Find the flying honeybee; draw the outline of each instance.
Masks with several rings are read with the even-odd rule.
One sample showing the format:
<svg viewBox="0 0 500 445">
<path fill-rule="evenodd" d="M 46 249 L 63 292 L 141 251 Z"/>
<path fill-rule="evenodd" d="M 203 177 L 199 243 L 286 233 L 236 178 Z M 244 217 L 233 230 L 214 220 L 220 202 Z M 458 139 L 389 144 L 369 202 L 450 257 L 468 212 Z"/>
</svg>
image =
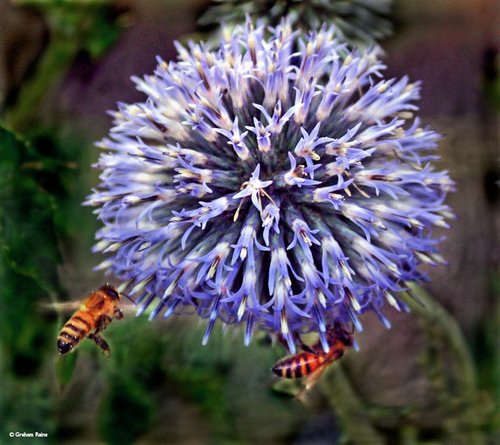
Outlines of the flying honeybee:
<svg viewBox="0 0 500 445">
<path fill-rule="evenodd" d="M 324 352 L 320 342 L 310 346 L 301 343 L 301 346 L 304 351 L 284 358 L 278 361 L 271 370 L 279 377 L 290 379 L 306 377 L 305 389 L 312 387 L 319 377 L 329 365 L 340 358 L 348 348 L 352 347 L 353 343 L 353 339 L 352 332 L 348 331 L 339 323 L 335 323 L 327 332 L 327 340 L 330 347 L 328 352 Z"/>
<path fill-rule="evenodd" d="M 96 344 L 106 355 L 110 355 L 110 349 L 107 343 L 99 334 L 110 324 L 113 319 L 119 319 L 123 318 L 123 313 L 118 307 L 121 298 L 119 292 L 112 286 L 107 284 L 102 286 L 97 290 L 91 292 L 72 316 L 66 323 L 61 330 L 58 336 L 57 343 L 58 350 L 60 354 L 64 354 L 75 349 L 83 338 L 88 338 L 93 340 Z"/>
</svg>

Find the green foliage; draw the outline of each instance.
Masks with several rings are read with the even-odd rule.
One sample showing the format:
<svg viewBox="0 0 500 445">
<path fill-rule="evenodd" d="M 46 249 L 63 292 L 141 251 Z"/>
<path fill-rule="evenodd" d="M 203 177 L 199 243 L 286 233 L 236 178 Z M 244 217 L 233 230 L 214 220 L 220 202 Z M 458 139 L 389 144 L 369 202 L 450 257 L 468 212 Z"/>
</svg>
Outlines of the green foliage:
<svg viewBox="0 0 500 445">
<path fill-rule="evenodd" d="M 158 336 L 155 327 L 150 324 L 145 318 L 134 318 L 133 316 L 126 320 L 113 322 L 113 331 L 109 333 L 110 342 L 112 350 L 109 366 L 107 366 L 106 371 L 107 377 L 111 380 L 117 378 L 123 374 L 123 368 L 127 369 L 126 379 L 141 385 L 146 390 L 153 390 L 157 387 L 157 383 L 164 377 L 161 359 L 165 353 L 165 338 Z"/>
<path fill-rule="evenodd" d="M 148 430 L 149 424 L 152 414 L 152 403 L 150 395 L 142 389 L 140 385 L 132 385 L 128 377 L 125 372 L 123 377 L 114 379 L 110 384 L 108 391 L 103 400 L 100 409 L 100 414 L 98 417 L 98 428 L 101 435 L 107 444 L 125 445 L 132 444 L 141 433 L 143 434 Z"/>
<path fill-rule="evenodd" d="M 52 218 L 53 214 L 53 202 L 49 194 L 40 187 L 29 167 L 30 164 L 38 162 L 39 159 L 28 146 L 5 128 L 0 127 L 0 198 L 2 202 L 2 216 L 0 228 L 0 245 L 2 249 L 3 259 L 10 270 L 20 275 L 33 278 L 41 285 L 45 286 L 54 281 L 54 270 L 46 263 L 56 263 L 59 257 L 55 247 L 56 241 Z M 35 251 L 38 255 L 26 255 Z"/>
<path fill-rule="evenodd" d="M 71 353 L 63 356 L 59 356 L 56 360 L 55 365 L 55 370 L 57 382 L 62 391 L 71 380 L 74 373 L 76 362 L 76 357 L 77 357 L 75 353 Z"/>
<path fill-rule="evenodd" d="M 188 321 L 148 322 L 145 318 L 126 317 L 124 321 L 114 321 L 104 334 L 111 347 L 111 356 L 108 361 L 91 342 L 86 341 L 79 349 L 80 357 L 73 377 L 78 382 L 85 366 L 82 360 L 88 361 L 93 356 L 99 365 L 92 365 L 95 374 L 85 376 L 84 381 L 91 380 L 98 383 L 102 397 L 97 402 L 98 406 L 96 419 L 101 437 L 110 443 L 130 443 L 135 440 L 149 442 L 146 438 L 165 423 L 165 407 L 169 404 L 185 406 L 186 410 L 167 414 L 173 416 L 190 415 L 192 408 L 201 414 L 202 428 L 206 429 L 205 443 L 221 444 L 238 443 L 278 443 L 297 430 L 310 416 L 300 403 L 275 395 L 270 388 L 272 379 L 270 368 L 276 357 L 268 345 L 243 346 L 241 338 L 222 337 L 220 329 L 216 329 L 208 345 L 202 346 L 203 327 L 197 327 Z M 172 434 L 183 434 L 172 426 L 168 432 Z M 80 400 L 72 395 L 71 403 L 78 406 Z M 175 438 L 161 436 L 162 440 L 176 442 Z M 92 392 L 91 384 L 85 391 Z M 172 419 L 172 424 L 181 421 Z"/>
<path fill-rule="evenodd" d="M 53 220 L 54 207 L 52 198 L 40 185 L 27 165 L 38 160 L 36 154 L 21 140 L 4 128 L 0 126 L 0 201 L 2 205 L 0 216 L 0 279 L 2 286 L 0 336 L 2 353 L 5 357 L 2 363 L 2 373 L 5 391 L 1 401 L 4 427 L 16 431 L 29 431 L 36 426 L 41 432 L 52 428 L 53 422 L 46 422 L 42 429 L 41 419 L 49 416 L 51 399 L 47 385 L 36 381 L 43 370 L 46 346 L 53 336 L 50 320 L 38 313 L 37 302 L 48 299 L 58 286 L 56 269 L 60 259 Z"/>
<path fill-rule="evenodd" d="M 496 434 L 497 440 L 500 440 L 500 338 L 499 334 L 500 322 L 500 274 L 494 273 L 491 282 L 491 291 L 496 303 L 492 317 L 486 320 L 480 325 L 475 333 L 473 347 L 474 357 L 478 372 L 478 385 L 481 391 L 482 403 L 490 418 L 489 430 L 492 435 Z"/>
<path fill-rule="evenodd" d="M 0 325 L 0 336 L 5 347 L 36 359 L 36 354 L 32 352 L 34 340 L 43 341 L 44 335 L 30 321 L 36 310 L 35 302 L 42 300 L 57 288 L 57 268 L 60 258 L 53 218 L 54 210 L 54 203 L 51 197 L 34 178 L 33 171 L 26 167 L 33 162 L 38 162 L 38 158 L 28 146 L 5 128 L 0 127 L 0 200 L 3 204 L 0 219 L 0 270 L 2 285 L 1 311 L 5 319 Z"/>
<path fill-rule="evenodd" d="M 122 25 L 119 21 L 115 21 L 115 14 L 111 8 L 113 4 L 111 0 L 16 0 L 15 3 L 19 5 L 35 7 L 43 12 L 53 33 L 53 39 L 71 39 L 73 47 L 86 51 L 94 58 L 99 56 L 115 42 L 120 33 Z"/>
<path fill-rule="evenodd" d="M 36 180 L 52 199 L 54 213 L 53 217 L 56 231 L 59 241 L 77 234 L 79 238 L 88 237 L 88 243 L 93 242 L 96 223 L 87 208 L 83 208 L 81 203 L 88 192 L 87 188 L 81 186 L 85 175 L 83 165 L 88 166 L 89 162 L 89 153 L 92 142 L 87 140 L 68 126 L 45 128 L 44 127 L 34 128 L 31 135 L 31 146 L 37 157 L 26 165 Z M 82 221 L 89 230 L 82 232 Z"/>
<path fill-rule="evenodd" d="M 476 369 L 468 346 L 457 322 L 438 302 L 421 287 L 412 284 L 410 291 L 401 293 L 402 299 L 411 309 L 419 321 L 427 337 L 427 349 L 422 361 L 422 367 L 434 390 L 434 399 L 430 401 L 439 411 L 442 421 L 442 430 L 435 433 L 437 437 L 447 443 L 473 443 L 479 445 L 485 443 L 484 431 L 487 420 L 484 400 L 480 399 L 477 389 Z"/>
<path fill-rule="evenodd" d="M 112 10 L 112 2 L 108 0 L 18 0 L 14 3 L 21 6 L 31 6 L 42 12 L 50 32 L 49 42 L 37 66 L 35 75 L 25 83 L 17 102 L 12 109 L 7 110 L 5 120 L 11 128 L 28 133 L 39 120 L 43 101 L 47 94 L 61 79 L 70 67 L 76 56 L 79 52 L 85 52 L 93 58 L 99 57 L 116 41 L 124 25 L 123 21 L 119 20 L 119 11 Z"/>
<path fill-rule="evenodd" d="M 2 385 L 2 401 L 0 414 L 2 421 L 0 424 L 0 434 L 3 439 L 1 443 L 15 443 L 4 441 L 9 431 L 32 432 L 36 431 L 48 433 L 51 439 L 27 439 L 32 443 L 36 444 L 45 443 L 54 443 L 52 438 L 56 427 L 56 419 L 54 415 L 53 397 L 50 393 L 50 390 L 43 379 L 39 379 L 23 380 L 19 379 L 15 380 L 9 378 L 9 384 Z M 4 380 L 10 376 L 8 375 L 3 375 Z"/>
<path fill-rule="evenodd" d="M 133 443 L 138 436 L 148 431 L 154 413 L 161 401 L 155 397 L 155 392 L 164 380 L 165 376 L 161 364 L 161 358 L 164 354 L 164 340 L 158 336 L 150 324 L 144 319 L 132 319 L 113 322 L 113 329 L 109 336 L 110 340 L 111 356 L 104 371 L 105 385 L 106 390 L 99 407 L 98 426 L 101 435 L 109 444 L 126 444 Z"/>
<path fill-rule="evenodd" d="M 179 327 L 175 326 L 165 332 L 167 340 L 167 353 L 165 357 L 165 366 L 169 381 L 175 382 L 176 393 L 188 399 L 201 409 L 210 426 L 213 436 L 213 443 L 226 443 L 237 438 L 243 443 L 272 443 L 282 440 L 305 423 L 310 416 L 301 404 L 276 395 L 272 390 L 272 374 L 270 369 L 276 358 L 275 352 L 266 344 L 255 341 L 248 347 L 243 345 L 241 332 L 233 336 L 224 336 L 221 329 L 216 327 L 206 347 L 200 344 L 204 328 L 188 322 L 182 324 L 178 322 Z"/>
</svg>

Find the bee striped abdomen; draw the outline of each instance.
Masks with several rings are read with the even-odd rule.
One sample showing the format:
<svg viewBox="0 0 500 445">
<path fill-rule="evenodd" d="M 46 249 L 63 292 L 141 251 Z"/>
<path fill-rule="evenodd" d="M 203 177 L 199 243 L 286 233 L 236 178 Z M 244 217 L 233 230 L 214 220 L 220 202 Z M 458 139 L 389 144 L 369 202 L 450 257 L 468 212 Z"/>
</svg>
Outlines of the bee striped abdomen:
<svg viewBox="0 0 500 445">
<path fill-rule="evenodd" d="M 90 316 L 81 310 L 76 312 L 64 326 L 59 333 L 57 344 L 59 353 L 63 354 L 72 350 L 84 338 L 88 335 L 93 325 L 93 321 Z"/>
<path fill-rule="evenodd" d="M 300 378 L 311 374 L 324 362 L 324 358 L 321 353 L 317 355 L 311 353 L 305 352 L 284 359 L 276 363 L 272 370 L 277 375 L 282 378 L 287 378 L 291 379 L 296 378 Z"/>
</svg>

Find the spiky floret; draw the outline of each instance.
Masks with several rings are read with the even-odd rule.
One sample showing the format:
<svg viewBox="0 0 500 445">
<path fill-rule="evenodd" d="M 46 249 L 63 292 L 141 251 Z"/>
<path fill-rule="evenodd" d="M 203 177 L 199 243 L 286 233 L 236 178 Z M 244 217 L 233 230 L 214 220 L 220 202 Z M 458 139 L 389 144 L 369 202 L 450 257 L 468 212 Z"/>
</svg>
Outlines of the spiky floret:
<svg viewBox="0 0 500 445">
<path fill-rule="evenodd" d="M 190 43 L 188 49 L 178 45 L 179 61 L 167 63 L 161 60 L 154 74 L 134 81 L 148 97 L 146 102 L 119 106 L 110 135 L 99 144 L 105 150 L 96 166 L 102 170 L 100 185 L 89 198 L 104 226 L 97 234 L 95 250 L 110 255 L 100 266 L 124 281 L 127 293 L 136 296 L 141 312 L 151 306 L 150 318 L 190 309 L 208 320 L 205 343 L 217 319 L 229 324 L 245 323 L 245 343 L 250 341 L 255 326 L 281 335 L 293 352 L 297 335 L 306 331 L 317 331 L 327 351 L 326 330 L 336 321 L 352 321 L 359 330 L 358 314 L 372 309 L 388 324 L 380 312 L 385 300 L 400 309 L 397 294 L 408 282 L 424 278 L 417 266 L 442 262 L 430 231 L 435 227 L 446 227 L 451 214 L 443 199 L 453 186 L 446 172 L 432 168 L 439 135 L 413 118 L 420 87 L 406 78 L 385 80 L 381 73 L 384 68 L 375 49 L 362 53 L 349 50 L 335 40 L 333 28 L 302 36 L 292 32 L 286 24 L 279 25 L 267 38 L 263 26 L 255 28 L 248 22 L 212 53 L 201 44 Z"/>
<path fill-rule="evenodd" d="M 287 17 L 288 22 L 304 31 L 317 30 L 325 23 L 335 25 L 339 37 L 357 45 L 371 44 L 376 40 L 386 37 L 391 34 L 391 25 L 388 17 L 391 7 L 391 0 L 214 0 L 199 21 L 201 25 L 215 25 L 219 27 L 221 21 L 231 26 L 243 24 L 247 15 L 255 19 L 264 20 L 267 25 L 274 26 L 278 25 L 283 17 Z"/>
</svg>

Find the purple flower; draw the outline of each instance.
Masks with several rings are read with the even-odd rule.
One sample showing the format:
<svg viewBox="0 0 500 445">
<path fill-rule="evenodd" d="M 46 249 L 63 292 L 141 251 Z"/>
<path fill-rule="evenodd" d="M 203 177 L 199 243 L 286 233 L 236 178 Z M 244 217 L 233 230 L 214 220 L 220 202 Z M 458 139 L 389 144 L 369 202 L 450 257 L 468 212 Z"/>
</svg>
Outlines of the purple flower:
<svg viewBox="0 0 500 445">
<path fill-rule="evenodd" d="M 325 332 L 335 321 L 352 323 L 361 330 L 358 315 L 372 309 L 388 324 L 381 312 L 385 301 L 400 310 L 397 294 L 411 282 L 425 278 L 418 266 L 441 263 L 431 229 L 447 226 L 446 220 L 453 215 L 443 201 L 453 185 L 447 174 L 432 167 L 439 136 L 413 116 L 420 87 L 406 78 L 384 80 L 376 48 L 365 52 L 351 51 L 334 39 L 335 30 L 325 28 L 306 36 L 293 33 L 286 24 L 279 25 L 268 38 L 263 27 L 246 26 L 237 29 L 217 52 L 192 42 L 187 49 L 178 45 L 179 61 L 167 63 L 161 60 L 154 74 L 134 81 L 148 97 L 146 102 L 119 106 L 110 135 L 99 144 L 106 151 L 100 156 L 101 184 L 88 199 L 103 224 L 95 249 L 110 256 L 99 267 L 116 275 L 124 283 L 121 288 L 136 298 L 141 312 L 150 309 L 150 318 L 189 311 L 209 320 L 203 342 L 207 341 L 216 321 L 245 325 L 245 343 L 249 343 L 255 327 L 283 336 L 292 352 L 299 334 L 317 330 L 324 347 L 328 349 Z"/>
</svg>

